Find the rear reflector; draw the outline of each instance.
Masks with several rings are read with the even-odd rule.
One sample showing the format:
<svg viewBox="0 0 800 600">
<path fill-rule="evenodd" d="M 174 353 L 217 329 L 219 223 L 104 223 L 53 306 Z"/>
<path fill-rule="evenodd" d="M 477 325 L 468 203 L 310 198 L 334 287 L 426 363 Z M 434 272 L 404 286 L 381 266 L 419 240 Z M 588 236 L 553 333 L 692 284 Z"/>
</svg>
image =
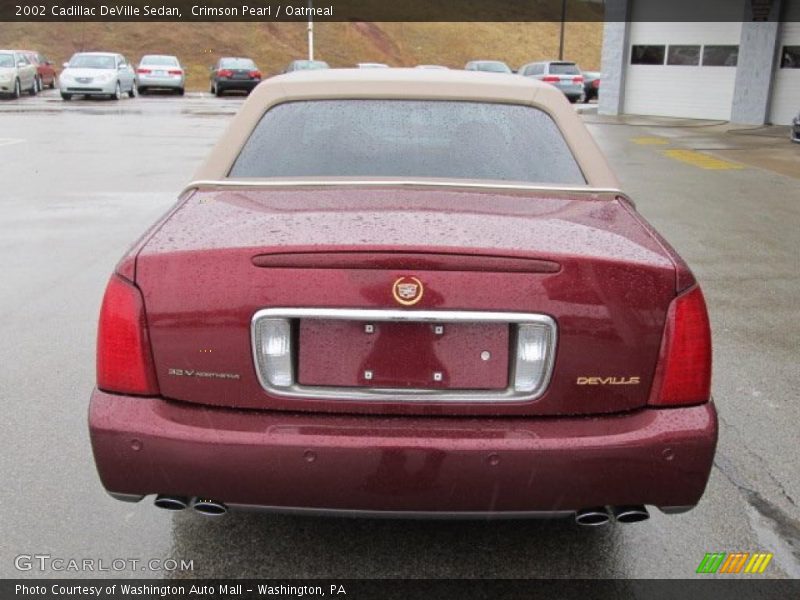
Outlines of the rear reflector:
<svg viewBox="0 0 800 600">
<path fill-rule="evenodd" d="M 573 76 L 572 82 L 575 84 L 582 84 L 584 83 L 584 79 L 583 76 L 575 76 L 574 78 Z"/>
<path fill-rule="evenodd" d="M 135 71 L 139 74 L 150 74 L 152 70 L 144 68 L 139 68 Z"/>
<path fill-rule="evenodd" d="M 560 77 L 556 76 L 546 76 L 542 78 L 543 83 L 544 82 L 551 83 L 557 83 L 561 81 Z"/>
<path fill-rule="evenodd" d="M 547 385 L 547 378 L 550 374 L 554 348 L 553 329 L 545 324 L 520 324 L 517 331 L 517 347 L 514 376 L 514 391 L 531 393 L 539 391 Z"/>
<path fill-rule="evenodd" d="M 183 71 L 181 70 L 173 69 L 175 70 L 169 70 L 168 73 L 170 75 L 183 75 Z"/>
<path fill-rule="evenodd" d="M 656 406 L 672 406 L 706 403 L 710 398 L 712 355 L 710 326 L 703 294 L 698 286 L 695 286 L 672 301 L 668 310 L 659 359 L 649 403 Z"/>
<path fill-rule="evenodd" d="M 106 289 L 102 305 L 98 328 L 97 355 L 97 387 L 104 391 L 124 394 L 143 395 L 158 395 L 159 391 L 150 347 L 143 301 L 140 291 L 134 284 L 115 274 L 111 278 Z"/>
</svg>

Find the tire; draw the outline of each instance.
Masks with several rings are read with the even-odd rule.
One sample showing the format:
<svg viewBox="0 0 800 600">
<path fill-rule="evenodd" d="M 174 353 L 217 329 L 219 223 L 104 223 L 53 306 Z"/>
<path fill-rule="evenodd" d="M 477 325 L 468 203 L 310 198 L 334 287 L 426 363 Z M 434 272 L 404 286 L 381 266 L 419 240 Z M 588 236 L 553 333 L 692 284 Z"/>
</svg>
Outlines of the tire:
<svg viewBox="0 0 800 600">
<path fill-rule="evenodd" d="M 32 84 L 31 88 L 28 90 L 28 94 L 33 97 L 37 95 L 38 91 L 38 82 L 37 84 L 38 79 L 35 77 Z"/>
<path fill-rule="evenodd" d="M 128 92 L 128 96 L 132 99 L 136 97 L 137 95 L 137 87 L 134 83 L 133 85 L 132 83 L 131 88 Z"/>
<path fill-rule="evenodd" d="M 185 92 L 185 90 L 184 88 L 181 88 L 177 89 L 177 94 L 180 96 L 184 96 Z"/>
<path fill-rule="evenodd" d="M 56 85 L 56 78 L 55 74 L 54 74 L 51 79 L 51 81 L 48 87 L 50 88 L 48 89 L 55 89 Z"/>
<path fill-rule="evenodd" d="M 36 89 L 37 94 L 43 91 L 44 88 L 42 80 L 40 77 L 36 77 L 34 81 L 34 82 Z"/>
<path fill-rule="evenodd" d="M 572 96 L 568 96 L 568 99 L 571 104 L 574 104 L 578 101 L 578 97 Z"/>
<path fill-rule="evenodd" d="M 12 98 L 16 99 L 20 98 L 21 94 L 21 86 L 20 81 L 16 78 L 14 86 L 14 90 L 11 95 Z"/>
<path fill-rule="evenodd" d="M 115 88 L 115 92 L 108 97 L 110 98 L 108 99 L 117 101 L 121 99 L 122 95 L 120 82 L 118 81 L 117 80 Z"/>
<path fill-rule="evenodd" d="M 72 95 L 67 93 L 63 93 L 63 91 L 61 94 L 62 100 L 66 101 L 70 101 L 72 99 Z"/>
<path fill-rule="evenodd" d="M 138 87 L 137 90 L 140 96 L 141 95 L 145 95 L 147 92 L 147 88 L 145 87 Z"/>
</svg>

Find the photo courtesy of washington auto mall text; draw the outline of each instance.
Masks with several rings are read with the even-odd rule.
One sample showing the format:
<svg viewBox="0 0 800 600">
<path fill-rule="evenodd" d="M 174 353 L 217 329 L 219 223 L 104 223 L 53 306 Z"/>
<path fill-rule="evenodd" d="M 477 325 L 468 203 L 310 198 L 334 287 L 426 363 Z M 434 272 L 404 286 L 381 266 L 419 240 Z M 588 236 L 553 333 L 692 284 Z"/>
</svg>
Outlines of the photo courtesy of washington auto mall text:
<svg viewBox="0 0 800 600">
<path fill-rule="evenodd" d="M 800 276 L 800 0 L 12 0 L 0 2 L 0 473 L 0 600 L 349 598 L 357 600 L 701 598 L 711 600 L 800 598 L 800 402 Z"/>
</svg>

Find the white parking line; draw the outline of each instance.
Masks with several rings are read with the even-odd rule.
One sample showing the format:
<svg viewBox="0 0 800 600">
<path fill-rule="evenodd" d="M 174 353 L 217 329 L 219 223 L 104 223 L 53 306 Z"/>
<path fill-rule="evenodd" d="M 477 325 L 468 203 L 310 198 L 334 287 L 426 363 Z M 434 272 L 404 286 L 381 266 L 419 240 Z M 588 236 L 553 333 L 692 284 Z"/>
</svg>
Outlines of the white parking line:
<svg viewBox="0 0 800 600">
<path fill-rule="evenodd" d="M 25 139 L 9 138 L 0 138 L 0 147 L 3 146 L 11 145 L 20 143 L 24 143 L 26 141 Z"/>
</svg>

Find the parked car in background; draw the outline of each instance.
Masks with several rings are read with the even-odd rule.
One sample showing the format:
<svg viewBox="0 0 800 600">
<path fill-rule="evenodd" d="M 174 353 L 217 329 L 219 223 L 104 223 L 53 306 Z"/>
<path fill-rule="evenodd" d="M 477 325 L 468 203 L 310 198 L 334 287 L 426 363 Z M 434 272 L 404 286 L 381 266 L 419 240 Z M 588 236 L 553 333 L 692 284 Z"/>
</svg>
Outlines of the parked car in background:
<svg viewBox="0 0 800 600">
<path fill-rule="evenodd" d="M 583 71 L 582 74 L 584 78 L 584 101 L 587 102 L 598 98 L 601 80 L 601 72 Z"/>
<path fill-rule="evenodd" d="M 137 85 L 138 93 L 143 94 L 153 89 L 170 90 L 182 96 L 185 91 L 185 71 L 177 57 L 169 55 L 145 55 L 141 59 L 136 69 Z"/>
<path fill-rule="evenodd" d="M 291 62 L 289 64 L 284 70 L 285 73 L 301 70 L 313 70 L 326 69 L 330 68 L 327 62 L 319 60 L 298 59 Z"/>
<path fill-rule="evenodd" d="M 57 72 L 54 64 L 47 58 L 40 53 L 35 51 L 22 50 L 21 53 L 25 55 L 32 64 L 36 67 L 37 73 L 37 90 L 41 91 L 46 87 L 53 89 L 57 86 Z"/>
<path fill-rule="evenodd" d="M 242 91 L 249 94 L 262 80 L 262 74 L 253 59 L 240 57 L 222 57 L 211 70 L 211 77 L 210 92 L 218 97 L 229 91 Z"/>
<path fill-rule="evenodd" d="M 380 68 L 389 68 L 389 65 L 384 63 L 370 62 L 362 62 L 357 64 L 357 68 L 361 69 Z"/>
<path fill-rule="evenodd" d="M 533 78 L 551 84 L 563 92 L 570 102 L 575 103 L 583 100 L 585 96 L 584 87 L 584 78 L 576 63 L 568 61 L 540 61 L 526 64 L 519 68 L 518 74 L 527 77 Z"/>
<path fill-rule="evenodd" d="M 492 60 L 475 60 L 466 63 L 464 69 L 468 71 L 479 71 L 497 73 L 504 73 L 509 74 L 513 72 L 505 62 Z"/>
<path fill-rule="evenodd" d="M 113 100 L 119 100 L 126 92 L 131 99 L 136 96 L 137 89 L 134 69 L 126 58 L 122 54 L 107 52 L 83 52 L 74 54 L 68 63 L 64 63 L 62 72 L 59 78 L 59 87 L 62 99 L 66 101 L 71 100 L 74 95 L 91 96 L 105 96 Z"/>
<path fill-rule="evenodd" d="M 792 141 L 796 143 L 800 143 L 800 114 L 799 112 L 793 121 L 791 133 L 791 137 Z"/>
<path fill-rule="evenodd" d="M 573 517 L 582 526 L 647 520 L 649 504 L 670 515 L 691 509 L 702 497 L 714 460 L 718 421 L 711 395 L 711 335 L 703 293 L 687 265 L 634 207 L 579 116 L 552 86 L 513 75 L 487 75 L 457 71 L 334 69 L 270 78 L 250 95 L 176 204 L 124 255 L 109 280 L 99 317 L 96 384 L 88 410 L 91 444 L 102 485 L 117 499 L 135 502 L 153 494 L 156 506 L 218 516 L 233 508 L 355 515 L 462 517 Z"/>
<path fill-rule="evenodd" d="M 38 90 L 37 81 L 36 67 L 23 53 L 12 50 L 0 50 L 0 94 L 18 99 L 24 90 L 35 96 Z"/>
</svg>

